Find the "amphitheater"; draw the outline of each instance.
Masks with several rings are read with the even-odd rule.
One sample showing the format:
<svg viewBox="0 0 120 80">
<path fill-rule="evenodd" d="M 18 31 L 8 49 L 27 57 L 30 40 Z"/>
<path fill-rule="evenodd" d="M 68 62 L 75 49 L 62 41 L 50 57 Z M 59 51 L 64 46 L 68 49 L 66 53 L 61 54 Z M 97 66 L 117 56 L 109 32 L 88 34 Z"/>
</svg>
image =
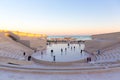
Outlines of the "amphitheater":
<svg viewBox="0 0 120 80">
<path fill-rule="evenodd" d="M 105 34 L 97 35 L 93 35 L 93 40 L 91 40 L 85 41 L 85 51 L 88 52 L 90 57 L 91 57 L 91 61 L 89 62 L 84 61 L 82 62 L 77 61 L 75 62 L 69 62 L 69 64 L 63 63 L 58 64 L 57 62 L 51 62 L 51 64 L 47 63 L 43 64 L 44 63 L 38 63 L 33 57 L 29 62 L 28 57 L 29 56 L 33 55 L 37 52 L 35 51 L 44 51 L 42 50 L 46 49 L 46 37 L 45 35 L 41 36 L 37 35 L 38 36 L 26 36 L 24 33 L 24 36 L 16 34 L 14 33 L 16 32 L 9 32 L 1 31 L 0 34 L 0 76 L 1 74 L 0 80 L 118 80 L 120 77 L 119 75 L 120 73 L 120 33 L 114 33 L 103 35 Z M 98 55 L 97 51 L 100 50 L 100 52 Z M 111 35 L 112 37 L 112 38 L 110 37 Z M 118 36 L 113 36 L 116 35 Z M 25 56 L 24 54 L 25 52 Z"/>
</svg>

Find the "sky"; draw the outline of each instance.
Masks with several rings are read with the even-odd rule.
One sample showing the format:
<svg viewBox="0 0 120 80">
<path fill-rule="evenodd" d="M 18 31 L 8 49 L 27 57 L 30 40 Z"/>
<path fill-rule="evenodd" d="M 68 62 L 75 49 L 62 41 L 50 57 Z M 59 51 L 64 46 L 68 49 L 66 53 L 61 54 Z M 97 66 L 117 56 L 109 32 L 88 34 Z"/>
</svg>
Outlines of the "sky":
<svg viewBox="0 0 120 80">
<path fill-rule="evenodd" d="M 87 35 L 103 33 L 116 32 L 120 31 L 120 0 L 0 0 L 0 29 L 12 30 L 17 31 L 29 32 L 34 33 L 41 33 L 49 35 Z"/>
</svg>

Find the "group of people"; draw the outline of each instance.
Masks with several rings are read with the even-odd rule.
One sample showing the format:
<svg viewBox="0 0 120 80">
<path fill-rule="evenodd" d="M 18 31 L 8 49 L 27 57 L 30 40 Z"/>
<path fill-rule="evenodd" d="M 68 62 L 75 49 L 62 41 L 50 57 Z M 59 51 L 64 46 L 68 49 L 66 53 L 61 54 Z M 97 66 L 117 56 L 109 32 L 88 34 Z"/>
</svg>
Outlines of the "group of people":
<svg viewBox="0 0 120 80">
<path fill-rule="evenodd" d="M 31 56 L 28 56 L 27 60 L 30 61 L 31 60 Z M 23 55 L 26 56 L 26 54 L 27 53 L 23 52 Z"/>
<path fill-rule="evenodd" d="M 67 48 L 63 48 L 65 49 L 61 48 L 61 53 L 65 50 L 66 53 L 67 49 Z M 54 63 L 56 60 L 56 56 L 55 55 L 52 56 L 53 58 Z M 74 47 L 74 51 L 76 47 L 75 46 L 71 46 L 71 51 Z M 69 48 L 70 47 L 70 43 L 67 44 L 68 48 Z M 51 53 L 53 53 L 53 49 L 51 49 Z M 82 50 L 79 52 L 82 53 L 84 51 Z M 89 58 L 88 60 L 90 60 Z"/>
<path fill-rule="evenodd" d="M 65 53 L 68 49 L 69 48 L 72 50 L 73 48 L 75 51 L 76 46 L 71 46 L 71 43 L 69 41 L 67 45 L 68 47 L 68 48 L 62 48 L 60 49 L 61 53 L 62 54 L 65 50 Z M 53 55 L 54 50 L 52 48 L 51 51 L 50 51 L 53 58 L 54 63 L 56 61 L 56 57 L 57 56 Z M 87 60 L 87 62 L 91 61 L 91 57 L 88 57 Z M 28 56 L 28 61 L 32 60 L 31 59 L 31 56 Z M 80 52 L 81 53 L 84 51 L 81 49 Z M 41 52 L 41 55 L 43 55 L 43 52 Z M 50 43 L 47 43 L 48 46 Z M 24 54 L 22 55 L 25 55 L 25 51 Z M 99 50 L 98 53 L 100 53 Z M 35 52 L 37 51 L 36 49 Z M 79 41 L 78 43 L 80 43 Z M 79 46 L 80 46 L 80 45 L 79 44 Z"/>
</svg>

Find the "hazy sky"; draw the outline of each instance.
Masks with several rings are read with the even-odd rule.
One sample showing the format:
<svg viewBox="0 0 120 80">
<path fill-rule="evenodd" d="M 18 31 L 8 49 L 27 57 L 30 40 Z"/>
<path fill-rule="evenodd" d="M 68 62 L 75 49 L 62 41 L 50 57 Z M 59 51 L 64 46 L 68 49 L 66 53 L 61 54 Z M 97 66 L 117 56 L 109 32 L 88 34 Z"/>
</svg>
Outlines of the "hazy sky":
<svg viewBox="0 0 120 80">
<path fill-rule="evenodd" d="M 40 33 L 53 34 L 55 35 L 60 34 L 91 34 L 102 33 L 111 32 L 120 31 L 120 0 L 0 0 L 0 29 L 14 30 L 19 31 L 23 31 L 36 33 Z"/>
</svg>

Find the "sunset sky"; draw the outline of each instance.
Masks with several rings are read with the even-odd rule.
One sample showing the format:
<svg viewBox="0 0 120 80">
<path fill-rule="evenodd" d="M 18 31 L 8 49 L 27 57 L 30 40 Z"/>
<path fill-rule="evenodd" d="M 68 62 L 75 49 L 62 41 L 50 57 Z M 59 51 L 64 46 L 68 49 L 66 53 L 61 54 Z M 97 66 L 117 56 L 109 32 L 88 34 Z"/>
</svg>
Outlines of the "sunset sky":
<svg viewBox="0 0 120 80">
<path fill-rule="evenodd" d="M 102 33 L 115 32 L 120 31 L 120 0 L 0 0 L 0 29 L 4 29 L 11 30 L 37 33 L 44 33 L 50 35 L 74 35 L 78 35 L 78 34 L 82 35 L 91 34 Z"/>
</svg>

